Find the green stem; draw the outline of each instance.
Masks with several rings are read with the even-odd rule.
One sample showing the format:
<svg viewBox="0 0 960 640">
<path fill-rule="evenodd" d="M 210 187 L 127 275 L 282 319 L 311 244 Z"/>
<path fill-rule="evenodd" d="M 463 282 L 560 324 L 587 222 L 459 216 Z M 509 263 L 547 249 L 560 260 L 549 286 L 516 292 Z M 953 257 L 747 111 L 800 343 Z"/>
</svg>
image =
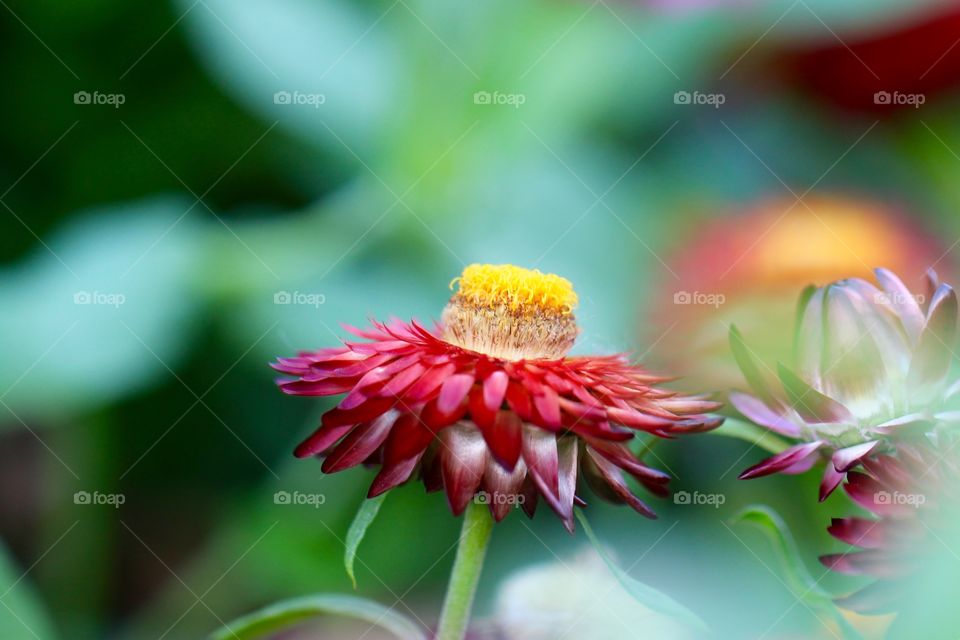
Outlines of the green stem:
<svg viewBox="0 0 960 640">
<path fill-rule="evenodd" d="M 465 636 L 470 616 L 472 605 L 494 523 L 487 506 L 476 502 L 471 502 L 466 510 L 455 560 L 445 598 L 436 640 L 462 640 Z"/>
</svg>

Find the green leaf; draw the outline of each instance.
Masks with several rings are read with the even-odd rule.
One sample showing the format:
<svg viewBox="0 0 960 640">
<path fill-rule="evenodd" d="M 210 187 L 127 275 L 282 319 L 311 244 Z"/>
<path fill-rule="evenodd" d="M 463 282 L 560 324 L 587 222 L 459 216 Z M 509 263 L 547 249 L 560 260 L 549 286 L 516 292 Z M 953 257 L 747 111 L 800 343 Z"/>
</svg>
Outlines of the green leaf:
<svg viewBox="0 0 960 640">
<path fill-rule="evenodd" d="M 727 417 L 724 423 L 718 428 L 707 433 L 734 438 L 746 441 L 771 453 L 776 454 L 781 452 L 788 448 L 790 444 L 769 430 L 749 422 L 734 418 Z"/>
<path fill-rule="evenodd" d="M 829 597 L 828 593 L 820 587 L 810 574 L 802 560 L 799 550 L 786 524 L 778 514 L 770 508 L 760 505 L 750 505 L 739 512 L 731 519 L 734 524 L 746 523 L 760 529 L 772 542 L 777 555 L 785 570 L 785 580 L 793 593 L 799 598 L 809 593 Z"/>
<path fill-rule="evenodd" d="M 376 517 L 387 494 L 383 493 L 377 497 L 363 501 L 351 524 L 346 537 L 344 561 L 346 571 L 355 589 L 357 585 L 354 570 L 354 566 L 357 550 L 369 527 Z"/>
<path fill-rule="evenodd" d="M 396 49 L 389 29 L 373 29 L 390 11 L 382 13 L 371 6 L 342 1 L 316 2 L 309 0 L 208 0 L 198 6 L 191 0 L 178 0 L 186 30 L 201 59 L 223 87 L 268 122 L 276 122 L 296 136 L 327 145 L 338 153 L 370 144 L 404 111 L 405 57 Z"/>
<path fill-rule="evenodd" d="M 320 615 L 329 614 L 341 615 L 362 620 L 383 628 L 403 640 L 425 640 L 426 636 L 415 622 L 389 608 L 370 600 L 350 595 L 328 594 L 317 594 L 279 602 L 237 619 L 211 634 L 210 640 L 252 640 L 291 626 Z"/>
<path fill-rule="evenodd" d="M 667 595 L 633 578 L 617 566 L 607 553 L 590 526 L 583 512 L 578 509 L 576 515 L 588 538 L 600 556 L 620 583 L 629 594 L 641 604 L 653 610 L 685 622 L 705 631 L 707 630 L 705 623 L 693 612 Z"/>
<path fill-rule="evenodd" d="M 50 619 L 33 590 L 22 569 L 16 566 L 4 548 L 0 545 L 0 593 L 4 594 L 0 608 L 0 636 L 6 640 L 33 640 L 37 638 L 49 639 L 56 637 Z"/>
<path fill-rule="evenodd" d="M 4 425 L 18 427 L 31 416 L 50 419 L 37 421 L 38 425 L 69 423 L 62 418 L 111 403 L 160 379 L 167 380 L 187 351 L 199 305 L 196 281 L 205 234 L 203 227 L 184 214 L 192 203 L 188 200 L 164 197 L 94 208 L 76 214 L 71 221 L 47 236 L 44 247 L 15 264 L 0 268 L 0 335 L 18 337 L 5 343 L 0 369 L 0 383 L 10 415 L 5 415 Z"/>
<path fill-rule="evenodd" d="M 844 630 L 845 638 L 861 638 L 860 634 L 849 625 L 833 601 L 830 593 L 820 586 L 807 569 L 803 561 L 798 547 L 786 524 L 776 512 L 768 507 L 760 505 L 750 505 L 742 510 L 732 518 L 732 524 L 747 523 L 761 530 L 770 540 L 784 570 L 782 576 L 784 582 L 794 596 L 815 612 L 836 622 Z"/>
</svg>

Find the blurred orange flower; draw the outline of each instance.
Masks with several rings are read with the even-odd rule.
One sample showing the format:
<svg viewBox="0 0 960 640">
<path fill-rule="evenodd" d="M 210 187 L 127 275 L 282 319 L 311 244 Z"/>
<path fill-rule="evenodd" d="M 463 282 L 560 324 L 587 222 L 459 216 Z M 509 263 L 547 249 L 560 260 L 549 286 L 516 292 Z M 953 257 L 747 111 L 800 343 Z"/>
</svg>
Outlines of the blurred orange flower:
<svg viewBox="0 0 960 640">
<path fill-rule="evenodd" d="M 803 287 L 812 284 L 820 286 L 845 277 L 870 278 L 874 267 L 882 264 L 899 273 L 909 288 L 920 288 L 927 268 L 935 267 L 948 277 L 953 275 L 946 258 L 947 250 L 912 218 L 884 203 L 845 196 L 815 195 L 798 202 L 791 198 L 764 199 L 744 212 L 698 222 L 689 242 L 678 247 L 668 263 L 674 276 L 666 276 L 660 288 L 645 341 L 653 345 L 651 361 L 689 378 L 695 378 L 699 388 L 729 389 L 742 380 L 728 347 L 728 330 L 732 323 L 751 338 L 751 347 L 761 357 L 773 362 L 790 359 L 791 345 L 782 339 L 785 330 L 793 325 L 797 301 Z"/>
</svg>

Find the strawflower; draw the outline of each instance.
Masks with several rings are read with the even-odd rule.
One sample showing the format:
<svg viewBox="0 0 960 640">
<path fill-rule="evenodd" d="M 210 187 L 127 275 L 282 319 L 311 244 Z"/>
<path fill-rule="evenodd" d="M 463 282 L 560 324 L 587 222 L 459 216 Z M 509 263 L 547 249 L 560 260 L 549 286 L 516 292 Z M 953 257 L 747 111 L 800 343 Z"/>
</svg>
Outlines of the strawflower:
<svg viewBox="0 0 960 640">
<path fill-rule="evenodd" d="M 792 366 L 778 363 L 774 382 L 773 368 L 759 361 L 735 328 L 730 329 L 731 347 L 753 394 L 730 393 L 730 403 L 751 421 L 796 442 L 784 451 L 745 470 L 740 477 L 746 479 L 777 473 L 802 473 L 821 459 L 828 459 L 820 487 L 822 501 L 843 481 L 844 476 L 870 457 L 888 454 L 900 445 L 922 437 L 935 441 L 954 431 L 960 421 L 960 413 L 949 409 L 960 389 L 960 382 L 949 371 L 957 330 L 958 303 L 954 290 L 929 271 L 926 292 L 913 294 L 896 275 L 885 269 L 876 269 L 877 286 L 859 278 L 841 280 L 820 288 L 810 287 L 801 295 L 795 339 L 795 356 Z"/>
<path fill-rule="evenodd" d="M 458 288 L 443 311 L 441 324 L 432 331 L 416 322 L 374 323 L 370 329 L 345 328 L 361 340 L 277 360 L 273 367 L 294 378 L 278 382 L 284 393 L 308 396 L 346 395 L 337 406 L 323 416 L 321 427 L 295 450 L 298 457 L 324 456 L 322 471 L 333 474 L 365 462 L 380 467 L 367 495 L 372 498 L 418 475 L 429 491 L 444 489 L 453 514 L 460 515 L 477 495 L 498 522 L 519 504 L 531 517 L 540 496 L 571 530 L 579 475 L 603 498 L 628 505 L 649 518 L 655 513 L 627 487 L 624 471 L 657 496 L 667 495 L 667 475 L 640 462 L 625 444 L 638 432 L 664 437 L 712 429 L 721 420 L 703 414 L 720 406 L 699 396 L 684 396 L 655 386 L 666 379 L 632 364 L 622 355 L 567 357 L 579 330 L 573 312 L 578 300 L 569 281 L 557 276 L 511 266 L 471 265 L 450 285 Z"/>
<path fill-rule="evenodd" d="M 838 601 L 839 605 L 859 613 L 876 614 L 920 608 L 932 632 L 946 618 L 954 617 L 959 572 L 954 547 L 960 537 L 960 441 L 955 436 L 935 439 L 922 438 L 913 443 L 900 445 L 893 453 L 864 460 L 863 470 L 849 473 L 844 489 L 854 502 L 877 517 L 856 517 L 834 518 L 828 530 L 831 536 L 856 548 L 850 551 L 822 556 L 820 560 L 825 566 L 840 573 L 872 577 L 874 581 Z M 944 633 L 948 626 L 942 625 L 938 632 Z"/>
<path fill-rule="evenodd" d="M 721 406 L 700 396 L 685 396 L 656 386 L 666 380 L 631 363 L 622 355 L 568 357 L 578 333 L 574 312 L 578 300 L 570 283 L 561 277 L 507 265 L 470 265 L 450 285 L 457 288 L 433 331 L 415 322 L 375 323 L 368 329 L 346 328 L 360 340 L 280 359 L 272 366 L 291 377 L 278 383 L 287 394 L 311 396 L 345 395 L 336 407 L 323 415 L 321 427 L 295 450 L 298 457 L 323 456 L 322 471 L 331 474 L 364 463 L 380 467 L 367 495 L 373 498 L 417 476 L 429 491 L 444 490 L 453 514 L 466 514 L 437 635 L 440 640 L 463 638 L 494 520 L 500 521 L 518 504 L 531 518 L 541 497 L 572 532 L 575 504 L 585 505 L 577 490 L 580 477 L 603 499 L 628 505 L 650 519 L 656 515 L 628 486 L 624 472 L 656 496 L 667 496 L 668 475 L 641 462 L 626 444 L 638 432 L 666 438 L 716 428 L 723 419 L 704 414 Z"/>
</svg>

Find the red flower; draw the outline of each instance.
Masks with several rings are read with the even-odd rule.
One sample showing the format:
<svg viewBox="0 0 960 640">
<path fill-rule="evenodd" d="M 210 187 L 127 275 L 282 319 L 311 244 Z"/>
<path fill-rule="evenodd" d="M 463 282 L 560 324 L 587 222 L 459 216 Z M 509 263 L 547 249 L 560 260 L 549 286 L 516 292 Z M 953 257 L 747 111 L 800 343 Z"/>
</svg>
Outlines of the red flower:
<svg viewBox="0 0 960 640">
<path fill-rule="evenodd" d="M 911 600 L 924 599 L 923 586 L 942 592 L 942 568 L 953 571 L 957 558 L 944 541 L 955 541 L 960 533 L 960 500 L 956 490 L 960 484 L 960 465 L 954 447 L 958 441 L 954 439 L 943 440 L 937 445 L 924 438 L 915 444 L 900 446 L 893 455 L 868 458 L 863 462 L 864 472 L 849 472 L 844 489 L 854 502 L 876 515 L 879 519 L 857 517 L 835 518 L 828 530 L 836 539 L 859 548 L 848 552 L 821 556 L 820 561 L 829 568 L 840 573 L 873 577 L 877 580 L 837 602 L 847 609 L 869 614 L 895 611 L 911 605 Z M 955 572 L 951 583 L 956 584 Z"/>
<path fill-rule="evenodd" d="M 600 497 L 629 505 L 647 517 L 656 517 L 652 510 L 628 488 L 624 470 L 655 495 L 667 495 L 667 475 L 640 462 L 625 444 L 639 431 L 663 437 L 715 428 L 722 420 L 702 414 L 720 406 L 700 397 L 685 397 L 653 386 L 665 380 L 629 363 L 623 356 L 565 357 L 578 332 L 572 311 L 577 301 L 569 282 L 559 277 L 509 266 L 472 265 L 459 280 L 460 287 L 443 313 L 444 323 L 433 332 L 414 322 L 374 323 L 371 329 L 346 328 L 363 340 L 279 360 L 273 367 L 295 378 L 278 384 L 288 394 L 315 396 L 347 394 L 336 408 L 323 415 L 321 427 L 295 450 L 298 457 L 326 454 L 321 470 L 330 474 L 365 462 L 381 466 L 367 496 L 373 498 L 418 474 L 429 491 L 444 489 L 454 515 L 462 513 L 471 499 L 486 501 L 498 522 L 517 504 L 531 517 L 540 495 L 572 531 L 574 503 L 584 504 L 577 494 L 578 469 Z"/>
</svg>

